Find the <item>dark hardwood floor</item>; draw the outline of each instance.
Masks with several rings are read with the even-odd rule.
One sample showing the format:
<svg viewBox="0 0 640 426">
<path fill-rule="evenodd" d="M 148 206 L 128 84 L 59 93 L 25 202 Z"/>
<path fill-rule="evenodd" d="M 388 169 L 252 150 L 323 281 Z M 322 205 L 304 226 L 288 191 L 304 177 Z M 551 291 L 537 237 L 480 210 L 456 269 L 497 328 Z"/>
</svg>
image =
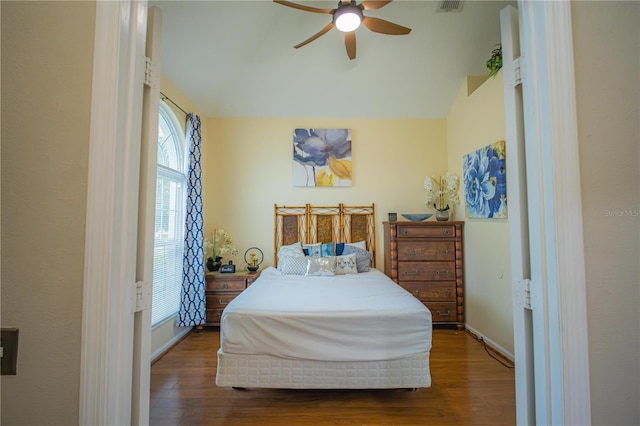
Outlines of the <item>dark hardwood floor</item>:
<svg viewBox="0 0 640 426">
<path fill-rule="evenodd" d="M 395 390 L 298 390 L 258 389 L 236 390 L 229 388 L 219 388 L 215 385 L 216 365 L 216 352 L 219 347 L 219 330 L 208 329 L 200 333 L 192 333 L 154 364 L 151 369 L 151 404 L 150 421 L 152 425 L 438 425 L 515 425 L 514 371 L 490 356 L 481 343 L 465 331 L 434 329 L 431 361 L 432 387 L 411 392 L 403 389 Z"/>
</svg>

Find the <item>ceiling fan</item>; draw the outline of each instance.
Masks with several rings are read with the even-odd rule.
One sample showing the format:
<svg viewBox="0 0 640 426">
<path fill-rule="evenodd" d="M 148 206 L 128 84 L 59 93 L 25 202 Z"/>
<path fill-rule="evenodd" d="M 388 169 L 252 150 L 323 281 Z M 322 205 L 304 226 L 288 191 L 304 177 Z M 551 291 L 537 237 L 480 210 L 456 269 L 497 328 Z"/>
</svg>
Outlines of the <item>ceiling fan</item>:
<svg viewBox="0 0 640 426">
<path fill-rule="evenodd" d="M 391 35 L 404 35 L 410 33 L 411 29 L 379 18 L 364 16 L 363 10 L 372 10 L 379 9 L 389 4 L 393 0 L 381 1 L 365 0 L 356 5 L 356 0 L 340 0 L 336 9 L 322 9 L 303 5 L 283 0 L 272 0 L 276 3 L 293 8 L 309 12 L 328 14 L 332 14 L 332 21 L 317 33 L 294 47 L 297 49 L 317 39 L 335 27 L 339 30 L 345 32 L 345 44 L 348 57 L 353 60 L 356 56 L 356 47 L 355 30 L 359 27 L 361 23 L 370 30 L 374 32 Z"/>
</svg>

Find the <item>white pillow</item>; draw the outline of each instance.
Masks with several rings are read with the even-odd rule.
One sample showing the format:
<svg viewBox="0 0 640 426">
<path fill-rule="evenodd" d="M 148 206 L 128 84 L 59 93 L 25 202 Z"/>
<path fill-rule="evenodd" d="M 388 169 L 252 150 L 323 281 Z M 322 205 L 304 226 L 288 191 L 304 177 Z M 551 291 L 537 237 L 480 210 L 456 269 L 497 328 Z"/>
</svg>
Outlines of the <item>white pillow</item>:
<svg viewBox="0 0 640 426">
<path fill-rule="evenodd" d="M 281 257 L 289 256 L 296 257 L 304 257 L 304 253 L 302 249 L 302 245 L 301 242 L 299 242 L 289 245 L 281 246 L 277 254 L 278 259 L 280 262 Z"/>
<path fill-rule="evenodd" d="M 305 275 L 307 268 L 307 262 L 306 257 L 294 256 L 283 256 L 279 258 L 278 269 L 282 274 L 291 275 Z"/>
<path fill-rule="evenodd" d="M 357 242 L 345 243 L 345 245 L 348 245 L 366 250 L 366 242 L 364 240 Z"/>
<path fill-rule="evenodd" d="M 335 275 L 336 269 L 336 257 L 307 257 L 307 267 L 305 275 L 312 276 L 331 276 Z"/>
<path fill-rule="evenodd" d="M 356 259 L 356 253 L 346 255 L 338 256 L 336 258 L 336 272 L 335 270 L 336 275 L 356 274 L 358 273 Z"/>
</svg>

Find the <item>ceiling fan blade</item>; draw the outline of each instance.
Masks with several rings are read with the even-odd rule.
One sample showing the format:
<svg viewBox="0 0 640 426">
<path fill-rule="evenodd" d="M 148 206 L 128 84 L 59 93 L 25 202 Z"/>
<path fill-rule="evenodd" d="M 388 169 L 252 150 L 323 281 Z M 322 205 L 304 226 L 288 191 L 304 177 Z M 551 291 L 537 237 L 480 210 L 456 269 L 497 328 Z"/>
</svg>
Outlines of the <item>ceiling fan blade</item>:
<svg viewBox="0 0 640 426">
<path fill-rule="evenodd" d="M 333 13 L 334 9 L 321 9 L 303 5 L 283 0 L 272 0 L 276 3 L 293 8 L 309 12 L 329 14 Z"/>
<path fill-rule="evenodd" d="M 293 47 L 295 48 L 299 48 L 315 40 L 329 31 L 335 26 L 332 21 L 330 23 L 317 33 L 311 37 L 297 45 Z"/>
<path fill-rule="evenodd" d="M 352 32 L 345 32 L 345 45 L 348 57 L 352 60 L 355 59 L 356 55 L 356 44 L 355 31 L 350 31 Z"/>
<path fill-rule="evenodd" d="M 377 18 L 365 16 L 362 21 L 362 24 L 366 26 L 370 30 L 374 32 L 386 34 L 391 35 L 404 35 L 410 33 L 411 29 L 388 21 Z"/>
<path fill-rule="evenodd" d="M 361 2 L 359 6 L 361 9 L 366 10 L 374 10 L 379 9 L 385 6 L 390 3 L 391 3 L 392 0 L 382 1 L 366 0 L 362 2 Z"/>
</svg>

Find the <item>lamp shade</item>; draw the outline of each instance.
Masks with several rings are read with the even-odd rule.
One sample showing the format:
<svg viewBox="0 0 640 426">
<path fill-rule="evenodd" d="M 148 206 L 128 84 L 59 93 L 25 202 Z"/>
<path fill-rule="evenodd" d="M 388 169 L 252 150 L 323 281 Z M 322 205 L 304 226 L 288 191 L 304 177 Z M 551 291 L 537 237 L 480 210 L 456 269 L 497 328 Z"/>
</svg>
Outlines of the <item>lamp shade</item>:
<svg viewBox="0 0 640 426">
<path fill-rule="evenodd" d="M 363 18 L 362 10 L 353 4 L 343 4 L 335 11 L 333 17 L 334 23 L 339 30 L 345 32 L 353 31 L 359 27 Z"/>
</svg>

